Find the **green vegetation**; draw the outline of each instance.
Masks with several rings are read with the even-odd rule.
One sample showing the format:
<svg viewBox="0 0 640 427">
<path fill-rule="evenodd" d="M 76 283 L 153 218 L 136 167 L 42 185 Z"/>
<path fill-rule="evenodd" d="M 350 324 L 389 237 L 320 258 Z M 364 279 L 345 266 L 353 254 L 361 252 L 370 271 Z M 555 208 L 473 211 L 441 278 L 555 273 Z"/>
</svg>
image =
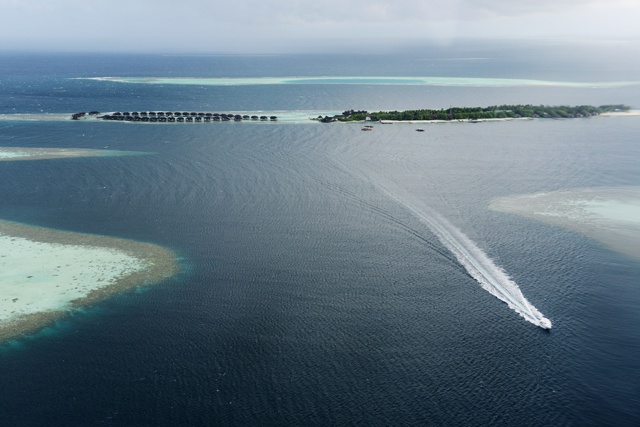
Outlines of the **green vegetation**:
<svg viewBox="0 0 640 427">
<path fill-rule="evenodd" d="M 341 115 L 332 118 L 328 117 L 321 121 L 362 121 L 368 117 L 371 121 L 388 120 L 400 121 L 437 120 L 469 120 L 513 118 L 570 118 L 595 116 L 605 112 L 622 111 L 628 111 L 631 107 L 624 105 L 604 105 L 597 107 L 587 105 L 575 106 L 500 105 L 487 107 L 453 107 L 446 109 L 435 110 L 429 109 L 415 110 L 370 112 L 362 111 L 346 111 Z"/>
</svg>

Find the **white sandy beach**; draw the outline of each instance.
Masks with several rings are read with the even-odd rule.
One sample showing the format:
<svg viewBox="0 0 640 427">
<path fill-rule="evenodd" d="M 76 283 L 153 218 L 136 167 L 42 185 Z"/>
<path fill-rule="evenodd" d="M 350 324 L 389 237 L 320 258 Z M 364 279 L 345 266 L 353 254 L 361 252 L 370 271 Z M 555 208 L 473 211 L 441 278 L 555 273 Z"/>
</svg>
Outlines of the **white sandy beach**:
<svg viewBox="0 0 640 427">
<path fill-rule="evenodd" d="M 56 159 L 65 158 L 88 157 L 101 157 L 144 154 L 139 152 L 131 152 L 112 150 L 105 150 L 77 148 L 42 148 L 20 147 L 0 147 L 0 161 L 18 161 L 33 160 Z"/>
<path fill-rule="evenodd" d="M 73 309 L 103 298 L 112 293 L 159 281 L 175 273 L 177 269 L 174 253 L 158 246 L 122 239 L 61 231 L 31 226 L 0 220 L 0 340 L 37 330 Z"/>
<path fill-rule="evenodd" d="M 640 259 L 640 187 L 617 187 L 615 188 L 591 188 L 511 196 L 494 199 L 490 204 L 490 209 L 517 214 L 521 216 L 560 226 L 598 240 L 618 252 Z"/>
<path fill-rule="evenodd" d="M 491 118 L 489 119 L 480 119 L 472 121 L 467 119 L 447 120 L 442 120 L 438 119 L 432 120 L 380 120 L 378 123 L 383 125 L 386 124 L 438 124 L 461 123 L 469 123 L 492 122 L 498 122 L 520 120 L 536 120 L 532 118 Z M 367 122 L 368 123 L 375 123 L 377 122 Z"/>
<path fill-rule="evenodd" d="M 640 116 L 640 110 L 630 110 L 626 111 L 620 111 L 604 113 L 600 114 L 600 116 L 611 117 L 615 117 L 636 116 Z"/>
</svg>

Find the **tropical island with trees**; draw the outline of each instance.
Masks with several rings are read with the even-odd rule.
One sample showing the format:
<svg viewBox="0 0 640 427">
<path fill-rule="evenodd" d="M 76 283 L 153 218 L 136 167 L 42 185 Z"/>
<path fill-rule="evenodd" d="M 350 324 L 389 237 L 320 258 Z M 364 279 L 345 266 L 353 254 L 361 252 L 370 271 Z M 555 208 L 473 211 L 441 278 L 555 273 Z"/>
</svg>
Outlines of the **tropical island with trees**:
<svg viewBox="0 0 640 427">
<path fill-rule="evenodd" d="M 596 116 L 604 113 L 621 112 L 628 112 L 631 108 L 626 105 L 604 105 L 597 107 L 588 105 L 572 106 L 558 106 L 528 105 L 504 105 L 484 107 L 452 107 L 445 109 L 425 109 L 415 110 L 370 112 L 362 110 L 348 110 L 339 115 L 331 116 L 320 116 L 316 119 L 325 123 L 338 121 L 342 122 L 363 121 L 454 121 L 467 120 L 474 121 L 488 119 L 542 118 L 551 118 L 555 119 L 587 117 Z"/>
</svg>

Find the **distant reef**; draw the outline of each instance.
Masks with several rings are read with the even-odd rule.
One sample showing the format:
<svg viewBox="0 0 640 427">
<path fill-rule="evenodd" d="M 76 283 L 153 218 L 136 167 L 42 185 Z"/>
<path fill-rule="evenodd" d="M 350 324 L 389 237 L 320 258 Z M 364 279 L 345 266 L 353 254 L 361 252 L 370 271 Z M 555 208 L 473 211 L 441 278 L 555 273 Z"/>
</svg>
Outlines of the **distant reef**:
<svg viewBox="0 0 640 427">
<path fill-rule="evenodd" d="M 348 110 L 339 115 L 319 117 L 315 120 L 327 123 L 337 121 L 344 122 L 368 120 L 373 121 L 446 121 L 500 119 L 527 118 L 551 118 L 555 119 L 589 117 L 599 115 L 603 113 L 622 112 L 630 111 L 630 107 L 625 105 L 604 105 L 597 107 L 588 105 L 572 106 L 558 106 L 528 105 L 500 105 L 485 107 L 452 107 L 445 109 L 427 109 L 396 111 L 385 111 L 371 112 L 360 110 Z"/>
</svg>

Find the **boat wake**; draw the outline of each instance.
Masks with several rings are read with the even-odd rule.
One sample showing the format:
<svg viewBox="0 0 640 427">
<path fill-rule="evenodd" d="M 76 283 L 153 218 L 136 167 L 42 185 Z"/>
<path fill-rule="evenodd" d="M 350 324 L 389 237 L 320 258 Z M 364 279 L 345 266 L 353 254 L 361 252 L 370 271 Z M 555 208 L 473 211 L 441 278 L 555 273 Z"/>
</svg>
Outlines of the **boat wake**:
<svg viewBox="0 0 640 427">
<path fill-rule="evenodd" d="M 410 202 L 412 197 L 399 188 L 392 190 L 378 183 L 373 184 L 391 198 L 406 208 L 433 232 L 439 240 L 455 257 L 466 270 L 470 276 L 478 282 L 482 288 L 505 303 L 527 321 L 543 329 L 551 329 L 553 323 L 548 319 L 525 298 L 517 284 L 508 275 L 504 270 L 495 264 L 491 258 L 466 235 L 437 212 L 418 201 Z"/>
</svg>

